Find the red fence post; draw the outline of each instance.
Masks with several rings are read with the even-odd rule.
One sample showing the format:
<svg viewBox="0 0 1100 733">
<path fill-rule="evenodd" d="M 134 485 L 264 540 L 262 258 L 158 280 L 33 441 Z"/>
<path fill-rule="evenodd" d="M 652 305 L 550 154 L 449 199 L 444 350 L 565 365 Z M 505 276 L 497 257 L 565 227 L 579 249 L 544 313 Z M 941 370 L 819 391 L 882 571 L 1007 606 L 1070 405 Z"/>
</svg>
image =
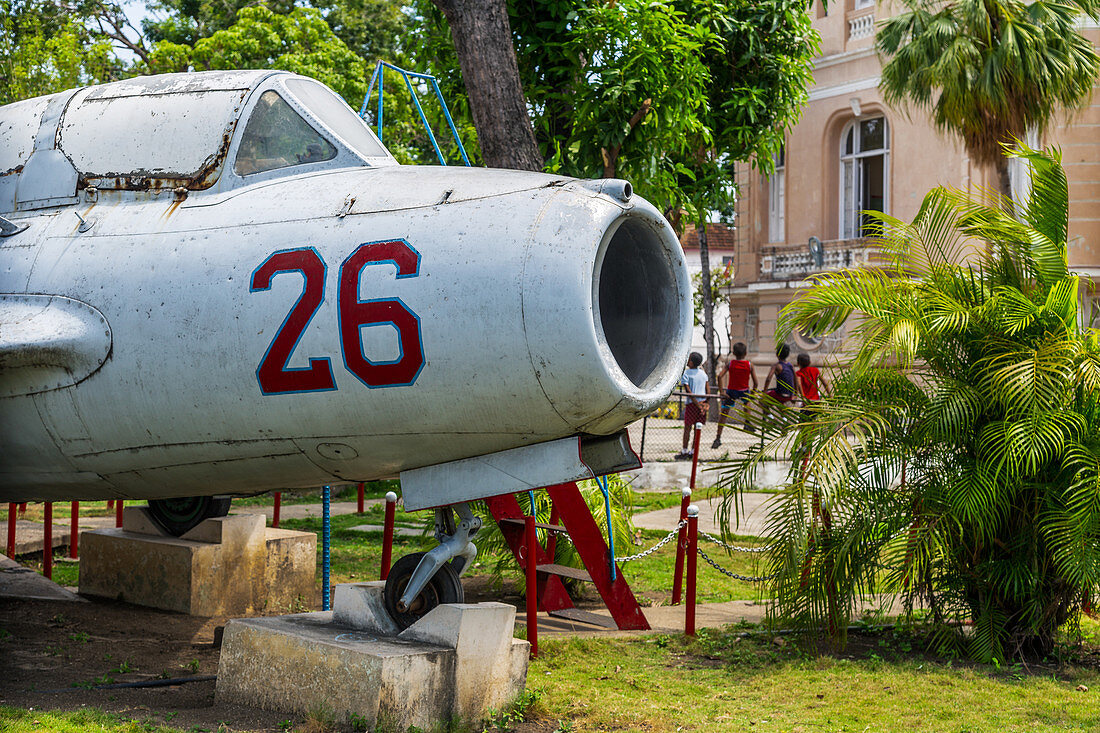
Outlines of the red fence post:
<svg viewBox="0 0 1100 733">
<path fill-rule="evenodd" d="M 679 604 L 681 597 L 682 581 L 684 566 L 684 559 L 687 548 L 687 531 L 686 527 L 679 527 L 676 547 L 677 552 L 674 570 L 672 597 L 671 605 Z M 687 511 L 692 493 L 692 488 L 685 488 L 681 490 L 682 498 L 679 517 L 679 521 L 684 521 L 687 516 Z"/>
<path fill-rule="evenodd" d="M 78 555 L 79 519 L 79 501 L 71 501 L 71 508 L 70 546 L 69 555 L 70 559 L 77 559 Z"/>
<path fill-rule="evenodd" d="M 357 489 L 357 514 L 364 514 L 365 483 L 364 482 L 359 482 Z"/>
<path fill-rule="evenodd" d="M 14 559 L 15 552 L 16 522 L 18 505 L 14 502 L 8 504 L 8 522 L 7 533 L 6 554 L 9 558 Z"/>
<path fill-rule="evenodd" d="M 380 575 L 380 580 L 386 580 L 390 569 L 392 554 L 392 548 L 394 532 L 396 502 L 397 498 L 396 493 L 391 491 L 386 494 L 383 546 Z"/>
<path fill-rule="evenodd" d="M 23 502 L 19 504 L 19 513 L 18 511 L 20 517 L 24 517 L 26 513 L 27 509 L 27 502 Z"/>
<path fill-rule="evenodd" d="M 697 558 L 697 536 L 698 506 L 692 505 L 687 509 L 688 533 L 687 578 L 687 596 L 685 614 L 685 635 L 695 636 L 696 586 Z"/>
<path fill-rule="evenodd" d="M 537 573 L 536 569 L 537 548 L 536 517 L 528 515 L 524 517 L 525 522 L 526 558 L 526 600 L 527 622 L 527 639 L 531 645 L 531 658 L 538 657 L 537 622 L 538 603 L 537 592 Z"/>
<path fill-rule="evenodd" d="M 115 524 L 116 528 L 121 528 L 123 525 L 123 516 L 124 500 L 118 498 L 115 502 Z"/>
<path fill-rule="evenodd" d="M 272 523 L 272 527 L 279 528 L 280 523 L 281 501 L 281 492 L 274 492 L 273 518 Z"/>
<path fill-rule="evenodd" d="M 699 455 L 701 431 L 703 426 L 701 422 L 694 425 L 694 432 L 692 454 L 692 464 L 690 482 L 689 486 L 693 490 L 696 486 L 696 478 L 698 461 Z"/>
<path fill-rule="evenodd" d="M 107 506 L 108 510 L 114 510 L 115 504 L 114 500 L 108 500 L 107 502 Z"/>
<path fill-rule="evenodd" d="M 53 538 L 52 527 L 53 511 L 52 502 L 44 502 L 44 509 L 43 532 L 43 575 L 48 579 L 52 579 L 53 559 Z"/>
</svg>

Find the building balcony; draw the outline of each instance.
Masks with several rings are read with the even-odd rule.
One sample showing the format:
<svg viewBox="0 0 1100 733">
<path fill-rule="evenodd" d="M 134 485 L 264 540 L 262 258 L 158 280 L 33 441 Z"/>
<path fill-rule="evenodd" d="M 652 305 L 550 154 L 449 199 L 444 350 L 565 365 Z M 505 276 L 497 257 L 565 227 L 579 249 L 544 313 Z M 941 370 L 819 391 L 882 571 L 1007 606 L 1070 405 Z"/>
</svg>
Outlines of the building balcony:
<svg viewBox="0 0 1100 733">
<path fill-rule="evenodd" d="M 846 17 L 848 25 L 848 42 L 858 41 L 864 39 L 873 37 L 875 33 L 875 28 L 874 5 L 849 12 Z"/>
<path fill-rule="evenodd" d="M 772 245 L 762 246 L 760 254 L 760 281 L 778 281 L 801 280 L 816 274 L 864 265 L 873 262 L 875 251 L 871 238 L 852 239 L 823 241 L 820 265 L 816 260 L 806 243 Z"/>
</svg>

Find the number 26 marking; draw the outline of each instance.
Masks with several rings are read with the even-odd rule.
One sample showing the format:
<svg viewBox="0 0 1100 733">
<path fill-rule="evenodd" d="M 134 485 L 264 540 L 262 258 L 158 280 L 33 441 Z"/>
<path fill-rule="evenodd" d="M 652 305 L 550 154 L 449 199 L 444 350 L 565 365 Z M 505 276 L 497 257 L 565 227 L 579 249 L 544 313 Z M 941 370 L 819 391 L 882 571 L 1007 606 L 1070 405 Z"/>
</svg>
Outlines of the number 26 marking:
<svg viewBox="0 0 1100 733">
<path fill-rule="evenodd" d="M 389 263 L 395 267 L 398 279 L 419 276 L 420 254 L 402 239 L 361 244 L 342 264 L 338 280 L 338 308 L 339 330 L 343 362 L 348 371 L 370 388 L 412 385 L 425 365 L 419 317 L 398 298 L 359 300 L 359 288 L 362 271 L 367 265 Z M 304 279 L 303 292 L 276 333 L 257 369 L 257 378 L 263 395 L 336 390 L 336 386 L 329 358 L 310 358 L 308 368 L 288 368 L 287 364 L 296 346 L 324 299 L 327 266 L 315 248 L 309 247 L 272 253 L 253 273 L 250 292 L 269 290 L 274 276 L 280 273 L 300 272 Z M 399 358 L 388 362 L 372 361 L 363 354 L 362 327 L 393 325 L 397 332 L 400 349 Z"/>
</svg>

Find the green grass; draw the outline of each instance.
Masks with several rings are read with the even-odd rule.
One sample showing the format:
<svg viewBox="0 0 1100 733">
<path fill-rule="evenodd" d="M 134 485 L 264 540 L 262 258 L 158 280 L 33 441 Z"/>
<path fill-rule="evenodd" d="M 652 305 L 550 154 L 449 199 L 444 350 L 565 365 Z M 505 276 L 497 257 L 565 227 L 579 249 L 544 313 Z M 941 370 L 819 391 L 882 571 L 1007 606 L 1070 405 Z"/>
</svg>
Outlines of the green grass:
<svg viewBox="0 0 1100 733">
<path fill-rule="evenodd" d="M 93 709 L 83 709 L 72 712 L 52 712 L 29 710 L 0 706 L 0 729 L 6 733 L 41 733 L 46 730 L 55 733 L 184 733 L 181 729 L 169 727 L 151 719 L 143 720 L 128 720 L 118 715 Z"/>
<path fill-rule="evenodd" d="M 322 501 L 320 489 L 303 489 L 281 491 L 281 505 L 304 504 L 318 504 Z M 393 480 L 364 482 L 364 495 L 366 499 L 372 499 L 383 498 L 388 491 L 394 491 L 400 494 L 398 480 Z M 271 506 L 274 500 L 272 492 L 246 497 L 234 497 L 233 506 Z M 330 497 L 332 501 L 355 501 L 358 495 L 357 484 L 350 484 L 342 486 L 335 487 Z"/>
<path fill-rule="evenodd" d="M 775 644 L 769 636 L 741 638 L 734 632 L 709 632 L 692 641 L 679 637 L 653 637 L 635 640 L 564 639 L 540 643 L 540 657 L 532 662 L 527 687 L 540 696 L 544 717 L 577 731 L 917 731 L 1091 731 L 1100 729 L 1100 711 L 1093 692 L 1077 692 L 1080 683 L 1091 688 L 1100 683 L 1096 670 L 1065 668 L 1032 674 L 955 664 L 900 651 L 894 640 L 872 652 L 826 656 L 803 650 L 793 643 Z"/>
</svg>

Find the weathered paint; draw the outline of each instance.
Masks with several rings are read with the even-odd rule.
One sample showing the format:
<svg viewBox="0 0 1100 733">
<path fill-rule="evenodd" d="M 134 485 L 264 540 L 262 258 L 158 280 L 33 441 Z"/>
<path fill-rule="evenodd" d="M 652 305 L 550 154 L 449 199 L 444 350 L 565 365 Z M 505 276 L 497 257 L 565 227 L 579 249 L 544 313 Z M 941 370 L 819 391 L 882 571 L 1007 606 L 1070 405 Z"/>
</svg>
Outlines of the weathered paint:
<svg viewBox="0 0 1100 733">
<path fill-rule="evenodd" d="M 679 243 L 659 212 L 620 183 L 580 181 L 520 171 L 398 166 L 390 156 L 361 156 L 288 92 L 284 72 L 239 72 L 120 82 L 126 94 L 84 90 L 70 99 L 141 98 L 151 105 L 175 89 L 199 90 L 207 77 L 215 88 L 249 83 L 214 181 L 205 190 L 184 186 L 136 191 L 99 177 L 78 210 L 91 227 L 80 233 L 74 204 L 3 214 L 30 229 L 0 241 L 0 294 L 62 296 L 102 315 L 110 332 L 109 353 L 102 366 L 60 388 L 43 376 L 35 389 L 0 398 L 0 500 L 149 497 L 255 491 L 362 480 L 584 433 L 611 434 L 663 401 L 680 376 L 690 333 L 690 288 Z M 334 158 L 241 177 L 232 170 L 244 127 L 259 95 L 276 90 L 337 147 Z M 264 394 L 257 373 L 279 335 L 290 344 L 289 359 L 268 365 L 285 374 L 315 367 L 333 376 L 318 389 Z M 279 269 L 256 281 L 257 270 L 277 252 L 313 252 L 320 269 Z M 377 255 L 361 256 L 366 244 L 404 242 L 413 259 L 400 266 Z M 410 360 L 414 344 L 423 351 L 415 370 L 385 368 Z M 131 183 L 150 171 L 108 171 Z M 15 112 L 0 107 L 0 126 Z M 13 377 L 3 368 L 0 387 Z M 299 304 L 308 289 L 315 300 Z"/>
</svg>

